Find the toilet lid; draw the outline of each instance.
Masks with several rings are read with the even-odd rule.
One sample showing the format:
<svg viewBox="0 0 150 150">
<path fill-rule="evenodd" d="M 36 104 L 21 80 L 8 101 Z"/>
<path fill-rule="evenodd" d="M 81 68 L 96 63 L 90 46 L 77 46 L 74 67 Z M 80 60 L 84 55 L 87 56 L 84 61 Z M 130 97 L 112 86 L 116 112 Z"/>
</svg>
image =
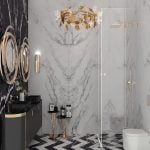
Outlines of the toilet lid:
<svg viewBox="0 0 150 150">
<path fill-rule="evenodd" d="M 149 134 L 144 131 L 145 130 L 139 129 L 125 129 L 124 132 L 126 134 L 129 136 L 145 136 Z"/>
</svg>

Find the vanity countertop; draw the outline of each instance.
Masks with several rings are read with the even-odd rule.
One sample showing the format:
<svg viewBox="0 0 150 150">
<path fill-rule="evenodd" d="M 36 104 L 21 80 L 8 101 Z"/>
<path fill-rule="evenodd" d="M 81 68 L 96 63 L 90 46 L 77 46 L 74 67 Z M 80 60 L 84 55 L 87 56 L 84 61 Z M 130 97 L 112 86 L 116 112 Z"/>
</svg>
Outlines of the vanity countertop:
<svg viewBox="0 0 150 150">
<path fill-rule="evenodd" d="M 13 115 L 17 115 L 17 117 L 20 113 L 22 115 L 23 114 L 24 115 L 26 113 L 32 108 L 41 102 L 41 100 L 36 103 L 32 103 L 31 101 L 17 101 L 12 103 L 9 107 L 10 107 L 8 112 L 7 110 L 5 113 L 7 116 L 10 115 L 8 116 Z"/>
</svg>

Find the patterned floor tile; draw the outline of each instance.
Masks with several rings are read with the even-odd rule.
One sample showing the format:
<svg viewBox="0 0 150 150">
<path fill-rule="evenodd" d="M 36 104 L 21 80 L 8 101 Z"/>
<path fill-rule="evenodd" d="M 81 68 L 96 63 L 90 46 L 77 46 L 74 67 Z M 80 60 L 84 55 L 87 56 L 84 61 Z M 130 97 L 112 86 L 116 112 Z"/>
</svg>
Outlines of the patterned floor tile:
<svg viewBox="0 0 150 150">
<path fill-rule="evenodd" d="M 112 134 L 114 135 L 104 134 L 102 135 L 103 139 L 103 148 L 100 148 L 97 138 L 97 137 L 98 136 L 90 134 L 92 135 L 80 136 L 72 137 L 72 138 L 65 140 L 67 139 L 58 138 L 54 141 L 50 139 L 49 140 L 49 135 L 37 136 L 34 139 L 29 147 L 29 149 L 27 150 L 123 150 L 122 134 Z"/>
</svg>

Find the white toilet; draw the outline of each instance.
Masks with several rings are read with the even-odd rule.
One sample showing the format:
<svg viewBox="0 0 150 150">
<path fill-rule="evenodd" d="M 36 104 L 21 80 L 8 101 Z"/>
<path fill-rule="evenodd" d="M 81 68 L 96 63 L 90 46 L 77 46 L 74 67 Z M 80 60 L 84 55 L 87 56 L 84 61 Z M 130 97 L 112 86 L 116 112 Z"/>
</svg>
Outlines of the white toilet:
<svg viewBox="0 0 150 150">
<path fill-rule="evenodd" d="M 123 144 L 124 150 L 150 150 L 150 134 L 145 131 L 141 129 L 124 129 L 123 132 Z"/>
</svg>

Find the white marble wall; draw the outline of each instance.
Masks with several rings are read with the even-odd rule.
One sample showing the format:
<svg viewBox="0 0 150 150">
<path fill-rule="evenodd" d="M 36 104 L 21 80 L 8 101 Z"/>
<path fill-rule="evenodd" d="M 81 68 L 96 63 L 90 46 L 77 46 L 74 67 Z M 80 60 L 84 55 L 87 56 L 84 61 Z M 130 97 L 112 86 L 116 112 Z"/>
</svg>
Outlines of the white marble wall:
<svg viewBox="0 0 150 150">
<path fill-rule="evenodd" d="M 124 9 L 118 9 L 104 10 L 104 21 L 103 19 L 104 28 L 102 28 L 103 35 L 101 36 L 100 27 L 94 30 L 87 31 L 83 30 L 76 32 L 71 29 L 68 33 L 62 28 L 60 28 L 56 22 L 54 14 L 56 10 L 60 9 L 66 6 L 66 5 L 77 6 L 82 3 L 92 7 L 92 6 L 105 7 L 125 7 L 125 0 L 100 0 L 89 1 L 85 0 L 81 1 L 77 0 L 72 1 L 66 0 L 61 1 L 57 0 L 53 1 L 43 0 L 29 0 L 29 39 L 32 55 L 33 57 L 36 50 L 41 50 L 41 59 L 42 65 L 40 74 L 35 74 L 33 62 L 31 68 L 31 72 L 29 84 L 29 90 L 30 94 L 41 94 L 43 101 L 43 124 L 42 133 L 49 133 L 50 127 L 50 118 L 47 112 L 49 103 L 52 102 L 56 103 L 57 105 L 72 104 L 73 117 L 69 123 L 68 126 L 69 131 L 74 134 L 97 133 L 98 129 L 100 126 L 99 118 L 100 108 L 100 101 L 98 97 L 100 90 L 98 87 L 98 72 L 100 68 L 98 64 L 98 51 L 101 46 L 100 41 L 102 36 L 104 65 L 103 67 L 106 74 L 103 89 L 103 110 L 104 118 L 103 130 L 112 130 L 117 132 L 123 127 L 124 121 L 124 99 L 125 95 L 124 91 L 125 85 L 124 75 L 125 67 L 124 30 L 124 28 L 116 29 L 111 29 L 111 23 L 117 20 L 124 21 Z"/>
<path fill-rule="evenodd" d="M 126 62 L 127 60 L 126 79 L 127 84 L 126 93 L 126 125 L 128 128 L 132 128 L 137 127 L 140 125 L 137 123 L 139 119 L 137 116 L 141 116 L 139 114 L 139 108 L 137 104 L 137 98 L 136 100 L 137 93 L 136 86 L 137 88 L 136 83 L 137 65 L 137 56 L 138 58 L 137 49 L 137 33 L 138 29 L 137 20 L 137 10 L 136 1 L 128 1 L 128 5 L 127 3 L 128 8 L 126 10 L 126 21 L 127 25 L 126 32 Z"/>
<path fill-rule="evenodd" d="M 137 45 L 138 61 L 137 66 L 138 64 L 137 73 L 137 96 L 137 100 L 139 107 L 141 111 L 141 117 L 139 123 L 142 124 L 143 128 L 149 131 L 150 131 L 150 120 L 149 116 L 150 112 L 150 108 L 147 104 L 148 95 L 150 95 L 150 62 L 149 64 L 150 56 L 150 41 L 149 43 L 150 37 L 150 30 L 149 26 L 150 22 L 150 1 L 148 0 L 138 0 L 137 5 L 137 18 L 139 23 L 138 28 L 138 34 Z"/>
<path fill-rule="evenodd" d="M 149 79 L 150 71 L 149 63 L 150 57 L 150 46 L 149 42 L 150 36 L 150 31 L 149 27 L 150 21 L 150 1 L 148 0 L 139 0 L 135 1 L 128 1 L 127 5 L 128 7 L 127 16 L 128 20 L 134 23 L 134 25 L 130 26 L 127 30 L 127 50 L 129 62 L 129 66 L 131 66 L 132 78 L 136 83 L 133 87 L 132 92 L 128 91 L 127 94 L 127 126 L 130 127 L 139 128 L 143 128 L 146 130 L 150 131 L 150 120 L 149 116 L 150 112 L 150 108 L 147 104 L 148 95 L 150 95 L 150 77 Z M 126 69 L 129 71 L 127 74 L 129 80 L 130 70 L 131 69 Z"/>
</svg>

